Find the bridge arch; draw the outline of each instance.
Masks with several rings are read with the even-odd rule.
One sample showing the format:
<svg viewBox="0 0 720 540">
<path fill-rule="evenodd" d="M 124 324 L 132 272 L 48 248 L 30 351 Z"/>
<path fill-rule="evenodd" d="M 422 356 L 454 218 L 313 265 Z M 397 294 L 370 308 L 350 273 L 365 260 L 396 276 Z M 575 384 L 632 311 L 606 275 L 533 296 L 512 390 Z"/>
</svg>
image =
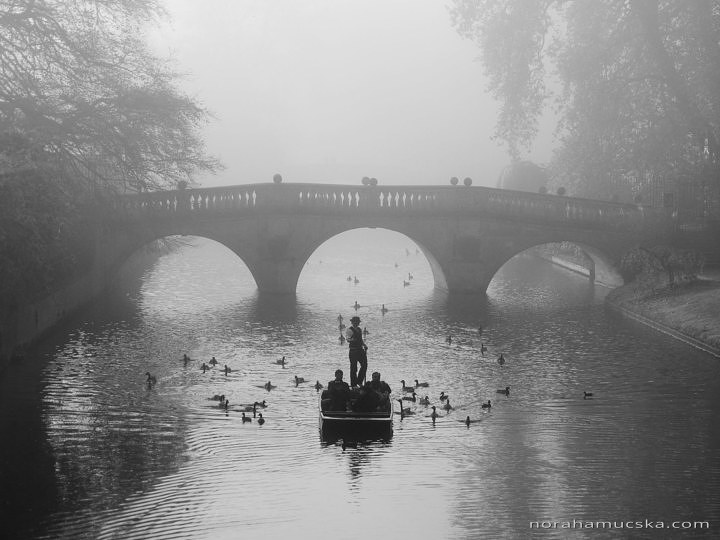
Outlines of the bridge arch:
<svg viewBox="0 0 720 540">
<path fill-rule="evenodd" d="M 125 229 L 126 236 L 156 237 L 177 234 L 197 235 L 215 240 L 232 249 L 249 268 L 261 293 L 295 293 L 299 277 L 308 258 L 322 243 L 343 232 L 357 228 L 383 228 L 403 234 L 418 245 L 431 266 L 436 287 L 454 293 L 484 293 L 497 270 L 513 256 L 533 246 L 554 242 L 568 241 L 581 246 L 598 267 L 612 269 L 625 251 L 641 243 L 652 243 L 665 233 L 663 216 L 630 205 L 478 187 L 442 186 L 356 186 L 325 184 L 249 184 L 240 186 L 160 192 L 125 197 L 118 201 L 120 218 L 116 230 Z M 110 253 L 109 258 L 116 259 L 118 253 Z"/>
<path fill-rule="evenodd" d="M 397 228 L 381 227 L 368 225 L 364 226 L 344 227 L 338 232 L 327 237 L 319 237 L 317 241 L 307 246 L 303 253 L 306 262 L 324 246 L 328 243 L 343 236 L 344 235 L 353 231 L 370 230 L 379 230 L 397 234 L 399 236 L 406 238 L 415 244 L 422 254 L 431 271 L 435 288 L 447 288 L 446 279 L 441 265 L 430 249 L 419 240 Z"/>
<path fill-rule="evenodd" d="M 515 253 L 511 253 L 502 261 L 498 260 L 494 275 L 511 259 L 518 255 L 531 252 L 536 248 L 542 248 L 552 245 L 555 249 L 542 250 L 538 255 L 560 265 L 584 274 L 586 270 L 591 282 L 614 288 L 623 285 L 624 281 L 619 271 L 616 267 L 613 256 L 599 248 L 585 242 L 575 242 L 564 240 L 554 240 L 550 242 L 543 242 L 530 246 Z M 557 253 L 557 247 L 565 244 L 573 244 L 585 258 L 584 264 L 573 261 L 571 257 L 565 256 L 561 253 Z"/>
</svg>

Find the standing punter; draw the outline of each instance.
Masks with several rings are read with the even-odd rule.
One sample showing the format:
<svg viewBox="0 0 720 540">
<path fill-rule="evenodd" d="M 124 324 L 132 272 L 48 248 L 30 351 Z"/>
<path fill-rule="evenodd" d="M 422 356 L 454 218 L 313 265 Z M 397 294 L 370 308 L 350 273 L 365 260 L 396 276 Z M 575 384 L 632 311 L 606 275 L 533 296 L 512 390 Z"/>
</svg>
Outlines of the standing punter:
<svg viewBox="0 0 720 540">
<path fill-rule="evenodd" d="M 351 325 L 346 332 L 346 336 L 349 346 L 350 374 L 351 387 L 355 387 L 364 384 L 367 368 L 367 347 L 363 341 L 362 330 L 358 327 L 361 320 L 358 316 L 351 317 Z M 356 369 L 360 363 L 360 370 Z"/>
</svg>

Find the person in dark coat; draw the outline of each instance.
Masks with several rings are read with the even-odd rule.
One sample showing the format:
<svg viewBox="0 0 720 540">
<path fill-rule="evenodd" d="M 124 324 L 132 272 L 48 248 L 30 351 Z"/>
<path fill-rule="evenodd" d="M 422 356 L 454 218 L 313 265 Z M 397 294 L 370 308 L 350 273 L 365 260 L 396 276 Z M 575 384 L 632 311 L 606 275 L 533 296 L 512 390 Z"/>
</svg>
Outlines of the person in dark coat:
<svg viewBox="0 0 720 540">
<path fill-rule="evenodd" d="M 367 347 L 363 340 L 363 334 L 362 330 L 359 326 L 361 319 L 357 316 L 351 317 L 351 325 L 346 332 L 346 336 L 349 346 L 350 374 L 350 386 L 354 387 L 362 385 L 365 379 L 367 368 Z M 358 372 L 358 364 L 361 366 Z"/>
</svg>

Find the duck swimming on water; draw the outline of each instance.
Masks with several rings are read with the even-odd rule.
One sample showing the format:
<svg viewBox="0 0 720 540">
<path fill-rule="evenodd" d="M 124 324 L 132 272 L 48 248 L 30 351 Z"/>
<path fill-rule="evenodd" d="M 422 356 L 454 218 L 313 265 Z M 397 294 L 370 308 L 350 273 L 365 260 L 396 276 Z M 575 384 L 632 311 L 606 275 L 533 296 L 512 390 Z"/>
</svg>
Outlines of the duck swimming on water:
<svg viewBox="0 0 720 540">
<path fill-rule="evenodd" d="M 403 407 L 403 403 L 401 399 L 397 399 L 396 401 L 400 404 L 399 411 L 397 414 L 400 414 L 401 418 L 415 414 L 416 413 L 409 408 L 405 408 Z"/>
<path fill-rule="evenodd" d="M 257 422 L 259 425 L 263 425 L 265 423 L 265 419 L 263 417 L 262 413 L 258 413 L 259 418 L 258 416 Z"/>
<path fill-rule="evenodd" d="M 157 380 L 155 376 L 152 375 L 148 372 L 145 373 L 147 377 L 146 382 L 148 386 L 152 386 L 156 384 Z"/>
<path fill-rule="evenodd" d="M 486 409 L 490 409 L 491 407 L 491 401 L 489 400 L 488 399 L 487 403 L 483 403 L 481 406 L 481 408 Z"/>
<path fill-rule="evenodd" d="M 248 417 L 247 418 L 244 411 L 242 414 L 242 422 L 244 423 L 248 422 L 252 422 L 252 419 Z"/>
<path fill-rule="evenodd" d="M 317 380 L 314 386 L 314 388 L 318 391 L 323 388 L 323 386 L 320 382 L 319 384 L 319 380 Z"/>
<path fill-rule="evenodd" d="M 432 418 L 433 424 L 437 418 L 441 416 L 436 412 L 436 406 L 432 406 L 432 412 L 430 415 L 430 417 Z"/>
<path fill-rule="evenodd" d="M 503 395 L 509 396 L 510 391 L 510 387 L 508 386 L 507 385 L 505 389 L 500 389 L 496 390 L 496 393 L 501 394 L 505 394 Z"/>
<path fill-rule="evenodd" d="M 418 382 L 418 379 L 415 379 L 415 386 L 416 388 L 423 387 L 429 387 L 429 383 L 425 382 Z"/>
</svg>

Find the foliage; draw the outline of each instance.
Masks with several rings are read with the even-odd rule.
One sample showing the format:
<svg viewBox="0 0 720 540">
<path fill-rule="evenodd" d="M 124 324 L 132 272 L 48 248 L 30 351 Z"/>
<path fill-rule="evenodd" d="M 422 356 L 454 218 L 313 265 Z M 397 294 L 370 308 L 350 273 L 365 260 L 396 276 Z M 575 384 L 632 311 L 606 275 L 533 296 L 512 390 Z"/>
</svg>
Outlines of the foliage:
<svg viewBox="0 0 720 540">
<path fill-rule="evenodd" d="M 218 163 L 207 155 L 198 131 L 210 116 L 196 101 L 177 90 L 179 76 L 168 63 L 152 54 L 144 42 L 144 28 L 165 15 L 156 0 L 0 0 L 0 262 L 0 309 L 29 295 L 45 292 L 90 265 L 94 247 L 93 231 L 99 218 L 108 208 L 103 202 L 112 193 L 186 185 L 199 172 L 216 170 Z"/>
<path fill-rule="evenodd" d="M 624 278 L 628 282 L 633 281 L 656 282 L 663 276 L 666 280 L 666 284 L 672 287 L 683 282 L 694 281 L 702 269 L 704 262 L 702 255 L 695 251 L 678 249 L 660 244 L 649 249 L 642 247 L 635 248 L 626 253 L 621 259 L 620 268 Z"/>
<path fill-rule="evenodd" d="M 674 0 L 534 0 L 453 0 L 451 12 L 457 31 L 479 44 L 492 93 L 502 104 L 495 135 L 506 143 L 514 160 L 528 148 L 537 132 L 538 119 L 546 107 L 553 107 L 559 119 L 558 135 L 561 145 L 552 161 L 554 176 L 573 193 L 606 199 L 630 183 L 635 193 L 665 178 L 692 180 L 717 187 L 720 170 L 718 151 L 720 126 L 720 4 L 711 0 L 678 1 Z"/>
<path fill-rule="evenodd" d="M 63 177 L 122 191 L 170 186 L 203 170 L 213 170 L 219 165 L 206 155 L 197 129 L 207 120 L 207 112 L 192 99 L 175 89 L 179 76 L 169 66 L 151 53 L 143 41 L 143 27 L 146 21 L 157 21 L 164 13 L 155 0 L 0 0 L 0 135 L 13 138 L 16 143 L 0 152 L 0 171 L 10 171 L 30 165 L 55 177 Z"/>
<path fill-rule="evenodd" d="M 14 296 L 25 299 L 28 294 L 46 291 L 60 280 L 70 277 L 79 267 L 90 263 L 94 246 L 91 228 L 81 216 L 89 214 L 83 206 L 83 197 L 78 193 L 69 193 L 73 186 L 53 178 L 44 177 L 34 170 L 9 175 L 0 175 L 0 259 L 2 266 L 0 285 L 0 304 L 9 305 Z"/>
</svg>

